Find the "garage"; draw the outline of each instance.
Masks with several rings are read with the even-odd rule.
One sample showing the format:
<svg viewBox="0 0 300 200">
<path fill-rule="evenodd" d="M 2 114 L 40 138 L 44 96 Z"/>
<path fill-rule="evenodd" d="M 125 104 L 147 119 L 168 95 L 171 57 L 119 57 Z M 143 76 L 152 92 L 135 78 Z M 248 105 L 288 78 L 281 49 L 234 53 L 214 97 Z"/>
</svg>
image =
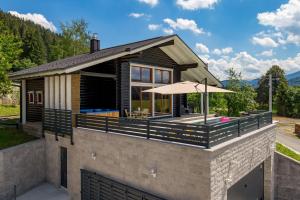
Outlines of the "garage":
<svg viewBox="0 0 300 200">
<path fill-rule="evenodd" d="M 248 174 L 236 183 L 231 187 L 229 189 L 227 192 L 227 199 L 230 200 L 239 200 L 243 199 L 244 200 L 263 200 L 264 198 L 264 169 L 263 164 L 260 164 Z"/>
<path fill-rule="evenodd" d="M 87 170 L 81 169 L 81 200 L 104 200 L 108 199 L 123 200 L 164 200 L 164 199 L 148 193 L 129 186 L 108 178 L 96 173 Z"/>
</svg>

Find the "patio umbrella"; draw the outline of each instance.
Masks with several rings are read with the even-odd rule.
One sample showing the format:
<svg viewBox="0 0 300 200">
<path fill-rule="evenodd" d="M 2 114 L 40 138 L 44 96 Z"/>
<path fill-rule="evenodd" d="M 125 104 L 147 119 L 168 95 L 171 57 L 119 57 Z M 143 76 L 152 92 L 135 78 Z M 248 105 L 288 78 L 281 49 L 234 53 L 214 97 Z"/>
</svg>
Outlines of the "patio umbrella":
<svg viewBox="0 0 300 200">
<path fill-rule="evenodd" d="M 198 93 L 204 93 L 205 97 L 204 110 L 204 122 L 206 125 L 207 119 L 207 93 L 233 93 L 233 91 L 228 90 L 220 88 L 207 85 L 207 80 L 205 77 L 205 84 L 202 84 L 194 82 L 187 81 L 183 82 L 180 82 L 163 86 L 151 89 L 145 90 L 142 92 L 146 92 L 157 93 L 165 95 L 172 94 L 179 94 Z"/>
<path fill-rule="evenodd" d="M 145 90 L 142 92 L 147 92 L 163 94 L 165 95 L 170 94 L 179 94 L 198 93 L 205 93 L 205 84 L 195 83 L 197 82 L 183 81 L 185 82 L 180 82 L 163 86 L 158 87 L 156 88 Z M 207 92 L 210 93 L 232 93 L 233 91 L 228 90 L 220 88 L 207 85 Z"/>
</svg>

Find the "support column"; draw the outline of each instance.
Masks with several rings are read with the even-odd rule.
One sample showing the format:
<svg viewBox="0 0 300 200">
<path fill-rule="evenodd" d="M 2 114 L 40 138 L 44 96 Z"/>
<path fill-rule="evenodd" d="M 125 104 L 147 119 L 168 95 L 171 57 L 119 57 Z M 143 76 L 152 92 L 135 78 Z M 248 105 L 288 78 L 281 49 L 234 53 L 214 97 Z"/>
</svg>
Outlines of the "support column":
<svg viewBox="0 0 300 200">
<path fill-rule="evenodd" d="M 204 102 L 203 104 L 204 98 L 203 97 L 203 93 L 201 93 L 200 108 L 201 106 L 201 115 L 205 114 L 204 113 L 204 108 L 203 110 L 204 106 Z"/>
<path fill-rule="evenodd" d="M 21 112 L 22 110 L 21 116 L 22 120 L 22 124 L 25 124 L 26 122 L 26 80 L 22 80 L 21 85 L 21 91 L 22 105 L 21 105 L 22 107 Z"/>
<path fill-rule="evenodd" d="M 209 92 L 207 95 L 207 101 L 206 99 L 207 105 L 207 115 L 209 115 Z"/>
</svg>

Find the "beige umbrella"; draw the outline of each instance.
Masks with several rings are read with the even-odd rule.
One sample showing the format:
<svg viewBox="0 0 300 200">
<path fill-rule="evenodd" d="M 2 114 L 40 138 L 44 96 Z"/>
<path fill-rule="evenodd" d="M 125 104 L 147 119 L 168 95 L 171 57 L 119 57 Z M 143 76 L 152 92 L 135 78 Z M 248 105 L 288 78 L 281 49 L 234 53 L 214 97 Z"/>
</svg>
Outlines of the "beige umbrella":
<svg viewBox="0 0 300 200">
<path fill-rule="evenodd" d="M 165 95 L 170 94 L 179 94 L 198 93 L 204 93 L 205 97 L 204 112 L 204 124 L 208 123 L 207 122 L 207 105 L 206 101 L 208 92 L 209 93 L 233 93 L 233 91 L 223 89 L 207 85 L 207 78 L 205 78 L 205 84 L 202 84 L 194 82 L 187 81 L 183 82 L 180 82 L 163 86 L 151 89 L 145 90 L 142 92 L 147 92 L 163 94 Z"/>
<path fill-rule="evenodd" d="M 198 83 L 194 82 L 187 81 L 183 82 L 180 82 L 163 86 L 158 87 L 156 88 L 145 90 L 142 92 L 147 92 L 163 94 L 165 95 L 170 94 L 179 94 L 198 93 L 205 93 L 205 85 L 203 84 Z M 210 93 L 232 93 L 233 91 L 228 90 L 220 88 L 207 85 L 207 92 Z"/>
</svg>

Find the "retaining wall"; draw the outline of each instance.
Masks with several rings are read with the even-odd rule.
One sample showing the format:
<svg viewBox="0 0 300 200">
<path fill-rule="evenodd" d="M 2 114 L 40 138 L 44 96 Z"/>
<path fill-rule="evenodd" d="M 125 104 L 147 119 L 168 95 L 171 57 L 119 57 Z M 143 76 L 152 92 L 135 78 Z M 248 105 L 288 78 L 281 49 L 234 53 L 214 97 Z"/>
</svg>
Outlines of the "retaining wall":
<svg viewBox="0 0 300 200">
<path fill-rule="evenodd" d="M 17 191 L 17 195 L 23 194 L 25 192 L 45 181 L 45 139 L 39 139 L 33 141 L 2 150 L 0 150 L 0 200 L 9 200 L 13 198 L 14 194 L 14 185 L 16 185 Z"/>
</svg>

